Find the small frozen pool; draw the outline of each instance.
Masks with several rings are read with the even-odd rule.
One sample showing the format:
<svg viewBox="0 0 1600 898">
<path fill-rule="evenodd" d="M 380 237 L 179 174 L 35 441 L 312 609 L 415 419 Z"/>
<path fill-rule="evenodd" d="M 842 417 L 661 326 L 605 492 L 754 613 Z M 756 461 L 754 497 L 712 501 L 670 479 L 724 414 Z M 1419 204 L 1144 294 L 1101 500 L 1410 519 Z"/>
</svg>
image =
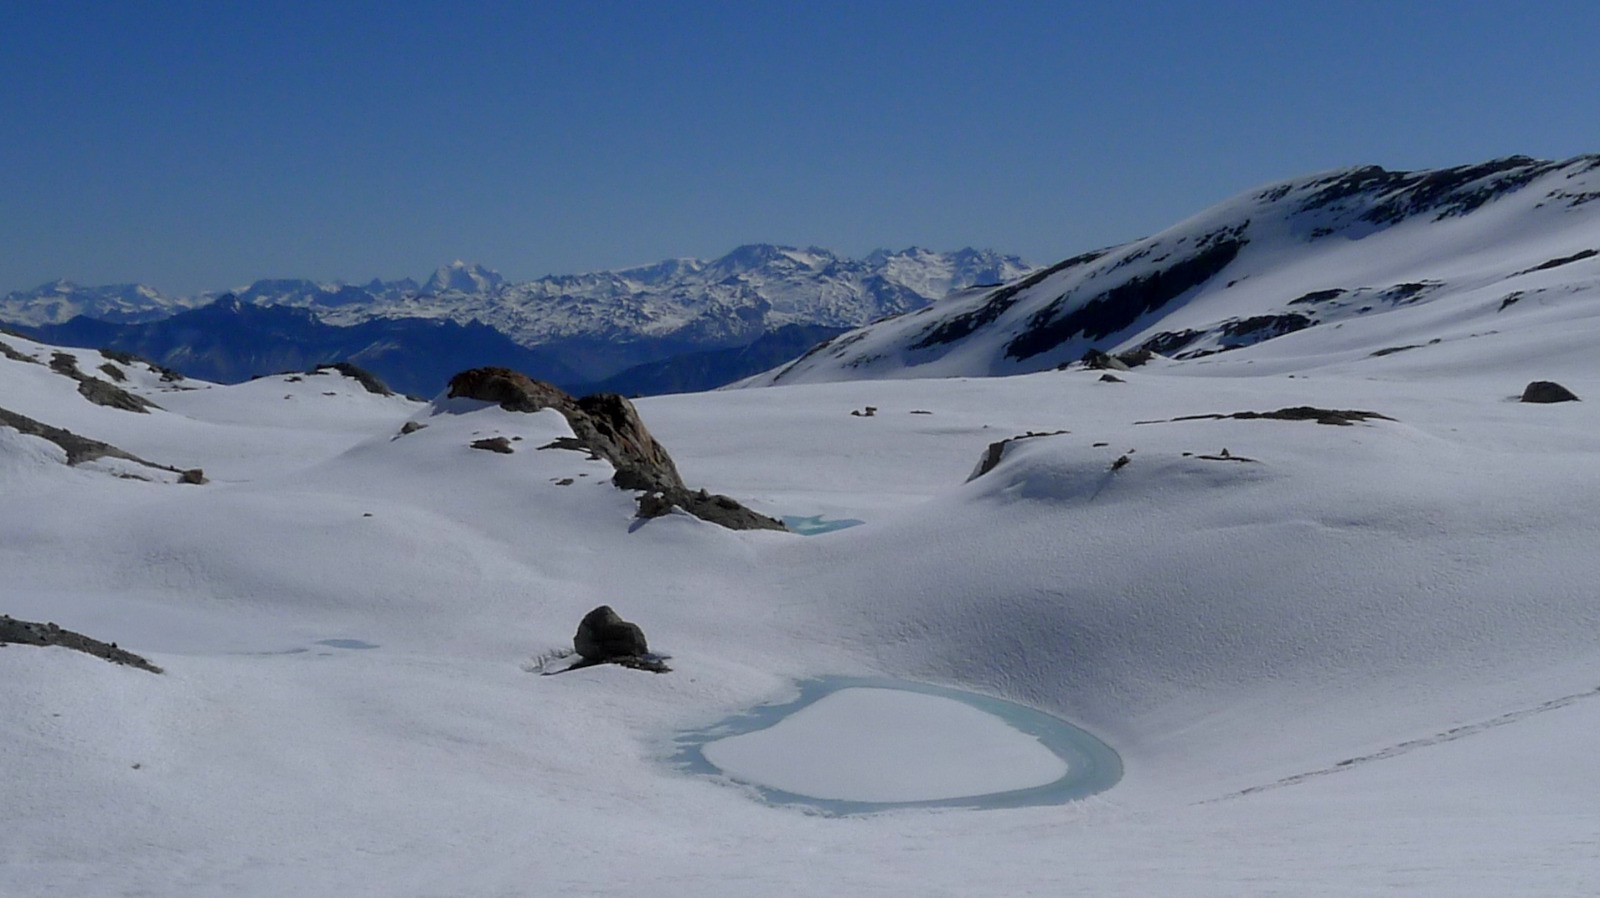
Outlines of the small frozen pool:
<svg viewBox="0 0 1600 898">
<path fill-rule="evenodd" d="M 908 681 L 831 677 L 801 682 L 797 699 L 780 704 L 766 705 L 678 738 L 677 764 L 690 771 L 724 778 L 756 788 L 771 803 L 808 806 L 834 815 L 905 807 L 1014 807 L 1061 803 L 1103 791 L 1118 782 L 1123 768 L 1116 753 L 1089 733 L 1041 711 L 987 696 Z"/>
<path fill-rule="evenodd" d="M 834 519 L 825 519 L 822 515 L 810 516 L 787 515 L 781 518 L 782 522 L 793 532 L 800 535 L 809 536 L 822 534 L 863 524 L 861 520 L 848 518 Z"/>
</svg>

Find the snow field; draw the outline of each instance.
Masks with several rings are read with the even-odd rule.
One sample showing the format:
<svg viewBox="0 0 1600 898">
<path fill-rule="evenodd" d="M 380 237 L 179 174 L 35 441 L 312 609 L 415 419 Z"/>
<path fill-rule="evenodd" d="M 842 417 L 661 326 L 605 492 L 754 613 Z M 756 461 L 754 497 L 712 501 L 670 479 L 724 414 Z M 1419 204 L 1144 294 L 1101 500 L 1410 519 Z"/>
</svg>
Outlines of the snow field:
<svg viewBox="0 0 1600 898">
<path fill-rule="evenodd" d="M 57 464 L 51 447 L 0 428 L 0 611 L 54 621 L 145 654 L 168 671 L 157 677 L 58 649 L 0 648 L 0 808 L 5 888 L 31 894 L 692 894 L 776 891 L 788 894 L 1585 895 L 1600 887 L 1600 820 L 1588 785 L 1600 780 L 1597 611 L 1600 380 L 1578 342 L 1550 323 L 1373 359 L 1302 335 L 1298 366 L 1272 342 L 1212 359 L 1134 371 L 1119 385 L 1077 371 L 998 379 L 827 384 L 642 400 L 638 407 L 691 484 L 731 494 L 768 513 L 860 518 L 864 525 L 816 536 L 729 532 L 677 514 L 635 526 L 631 496 L 606 485 L 609 467 L 572 451 L 536 449 L 564 431 L 558 417 L 375 397 L 338 375 L 151 395 L 168 409 L 145 416 L 87 405 L 63 377 L 0 358 L 0 405 L 213 478 L 205 487 L 134 482 Z M 904 811 L 838 820 L 765 805 L 743 790 L 671 768 L 671 739 L 826 674 L 896 677 L 945 684 L 1023 702 L 1082 724 L 1122 753 L 1127 775 L 1113 790 L 1071 805 L 989 811 Z M 604 602 L 640 624 L 677 669 L 662 677 L 605 666 L 542 679 L 525 668 L 569 642 L 581 614 Z M 1265 419 L 1136 423 L 1302 404 L 1373 410 L 1397 419 L 1342 427 Z M 1540 408 L 1506 401 L 1532 378 L 1561 380 L 1587 401 Z M 964 482 L 989 441 L 1063 427 L 1070 433 L 1021 442 L 985 477 Z M 520 435 L 509 457 L 466 448 L 474 438 Z M 1252 462 L 1202 460 L 1224 448 Z M 429 427 L 396 438 L 407 419 Z"/>
</svg>

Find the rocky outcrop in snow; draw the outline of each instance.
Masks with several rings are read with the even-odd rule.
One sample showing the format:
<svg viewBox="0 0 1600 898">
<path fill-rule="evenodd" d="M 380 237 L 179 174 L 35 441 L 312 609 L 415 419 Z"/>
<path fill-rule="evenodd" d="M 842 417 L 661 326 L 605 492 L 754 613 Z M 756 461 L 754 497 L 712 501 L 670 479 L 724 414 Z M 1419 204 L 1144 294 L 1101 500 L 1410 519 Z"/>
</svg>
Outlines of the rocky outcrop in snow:
<svg viewBox="0 0 1600 898">
<path fill-rule="evenodd" d="M 10 644 L 45 646 L 59 646 L 92 655 L 117 664 L 134 667 L 154 673 L 160 674 L 163 670 L 140 656 L 120 648 L 114 643 L 106 643 L 73 631 L 62 628 L 52 622 L 40 623 L 15 619 L 7 615 L 0 615 L 0 647 Z"/>
<path fill-rule="evenodd" d="M 778 520 L 753 512 L 731 498 L 687 488 L 668 452 L 648 431 L 630 400 L 616 394 L 595 394 L 577 399 L 554 386 L 506 368 L 483 367 L 461 372 L 451 379 L 447 396 L 494 402 L 509 411 L 533 413 L 550 407 L 563 414 L 575 437 L 540 448 L 564 448 L 585 450 L 611 463 L 615 472 L 611 482 L 620 489 L 644 491 L 640 499 L 640 517 L 657 517 L 677 507 L 700 518 L 731 529 L 788 529 Z"/>
<path fill-rule="evenodd" d="M 1562 385 L 1551 381 L 1535 381 L 1529 383 L 1520 397 L 1520 401 L 1526 403 L 1555 403 L 1573 401 L 1578 401 L 1579 397 Z"/>
</svg>

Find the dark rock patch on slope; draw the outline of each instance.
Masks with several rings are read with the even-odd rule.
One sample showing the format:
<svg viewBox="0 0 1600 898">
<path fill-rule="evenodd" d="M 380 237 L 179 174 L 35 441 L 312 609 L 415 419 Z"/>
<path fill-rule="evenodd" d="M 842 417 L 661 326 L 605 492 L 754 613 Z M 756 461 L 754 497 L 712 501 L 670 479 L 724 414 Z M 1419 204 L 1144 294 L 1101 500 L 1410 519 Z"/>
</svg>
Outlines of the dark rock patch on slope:
<svg viewBox="0 0 1600 898">
<path fill-rule="evenodd" d="M 927 330 L 919 340 L 911 345 L 911 349 L 924 349 L 961 340 L 998 319 L 1018 301 L 1020 294 L 1059 272 L 1095 261 L 1105 255 L 1107 251 L 1101 250 L 1074 256 L 993 292 L 980 308 L 950 317 Z"/>
<path fill-rule="evenodd" d="M 1600 250 L 1588 249 L 1564 257 L 1554 258 L 1531 268 L 1516 272 L 1513 277 L 1554 268 L 1595 257 L 1600 254 Z"/>
<path fill-rule="evenodd" d="M 1199 420 L 1221 420 L 1226 419 L 1249 420 L 1259 419 L 1301 421 L 1313 421 L 1319 424 L 1345 426 L 1374 419 L 1390 421 L 1394 419 L 1376 412 L 1357 410 L 1326 409 L 1308 406 L 1297 406 L 1266 412 L 1245 411 L 1228 414 L 1207 414 L 1184 416 L 1156 421 L 1140 421 L 1135 424 L 1168 423 Z"/>
<path fill-rule="evenodd" d="M 369 392 L 382 396 L 393 396 L 393 392 L 382 380 L 372 373 L 350 362 L 336 362 L 318 365 L 314 368 L 312 374 L 330 370 L 334 371 L 356 380 Z"/>
<path fill-rule="evenodd" d="M 73 631 L 62 628 L 53 623 L 41 623 L 19 620 L 6 615 L 0 615 L 0 646 L 15 644 L 43 646 L 59 646 L 92 655 L 117 664 L 134 667 L 158 674 L 163 670 L 137 654 L 121 649 L 114 643 L 106 643 Z"/>
<path fill-rule="evenodd" d="M 67 454 L 66 463 L 71 466 L 102 458 L 114 458 L 128 461 L 152 469 L 178 474 L 183 483 L 204 483 L 203 473 L 198 469 L 186 470 L 150 462 L 109 444 L 78 435 L 70 431 L 48 425 L 31 418 L 0 408 L 0 426 L 10 427 L 25 435 L 43 438 L 61 448 Z"/>
<path fill-rule="evenodd" d="M 1068 433 L 1065 429 L 1047 432 L 1029 432 L 995 442 L 989 444 L 975 469 L 967 478 L 967 482 L 977 479 L 995 468 L 1003 459 L 1010 446 L 1024 440 L 1057 435 Z"/>
<path fill-rule="evenodd" d="M 1298 207 L 1301 213 L 1319 210 L 1342 211 L 1346 201 L 1367 199 L 1370 203 L 1359 216 L 1360 221 L 1379 226 L 1391 225 L 1422 213 L 1433 213 L 1433 221 L 1465 215 L 1505 194 L 1521 188 L 1541 176 L 1561 167 L 1564 163 L 1540 161 L 1524 156 L 1515 156 L 1487 162 L 1431 171 L 1390 171 L 1377 166 L 1368 166 L 1342 173 L 1311 185 L 1316 191 Z"/>
<path fill-rule="evenodd" d="M 1161 308 L 1188 291 L 1203 284 L 1230 264 L 1248 242 L 1242 235 L 1242 226 L 1221 236 L 1213 235 L 1205 241 L 1206 246 L 1194 255 L 1161 269 L 1135 277 L 1107 290 L 1070 312 L 1062 314 L 1061 309 L 1071 295 L 1064 296 L 1032 315 L 1026 329 L 1006 344 L 1005 357 L 1021 361 L 1050 350 L 1077 336 L 1099 340 L 1130 327 L 1146 314 Z"/>
<path fill-rule="evenodd" d="M 19 352 L 14 347 L 0 340 L 0 355 L 13 361 L 36 364 L 40 364 L 37 359 Z"/>
<path fill-rule="evenodd" d="M 145 413 L 159 406 L 145 398 L 128 392 L 112 383 L 86 374 L 78 368 L 76 357 L 66 352 L 55 352 L 49 364 L 50 369 L 76 380 L 79 393 L 95 404 L 132 412 Z"/>
</svg>

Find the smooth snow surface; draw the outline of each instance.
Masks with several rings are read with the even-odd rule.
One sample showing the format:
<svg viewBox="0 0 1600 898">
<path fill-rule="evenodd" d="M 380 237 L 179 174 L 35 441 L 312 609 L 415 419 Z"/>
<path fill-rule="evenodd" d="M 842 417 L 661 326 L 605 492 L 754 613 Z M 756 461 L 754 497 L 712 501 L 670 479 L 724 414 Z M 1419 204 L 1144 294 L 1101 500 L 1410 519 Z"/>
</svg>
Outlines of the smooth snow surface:
<svg viewBox="0 0 1600 898">
<path fill-rule="evenodd" d="M 1022 789 L 1055 781 L 1067 772 L 1067 764 L 1032 739 L 983 712 L 950 699 L 895 690 L 854 688 L 833 693 L 764 731 L 721 739 L 704 747 L 706 758 L 730 775 L 746 781 L 812 797 L 873 802 L 905 802 L 942 799 Z"/>
</svg>

